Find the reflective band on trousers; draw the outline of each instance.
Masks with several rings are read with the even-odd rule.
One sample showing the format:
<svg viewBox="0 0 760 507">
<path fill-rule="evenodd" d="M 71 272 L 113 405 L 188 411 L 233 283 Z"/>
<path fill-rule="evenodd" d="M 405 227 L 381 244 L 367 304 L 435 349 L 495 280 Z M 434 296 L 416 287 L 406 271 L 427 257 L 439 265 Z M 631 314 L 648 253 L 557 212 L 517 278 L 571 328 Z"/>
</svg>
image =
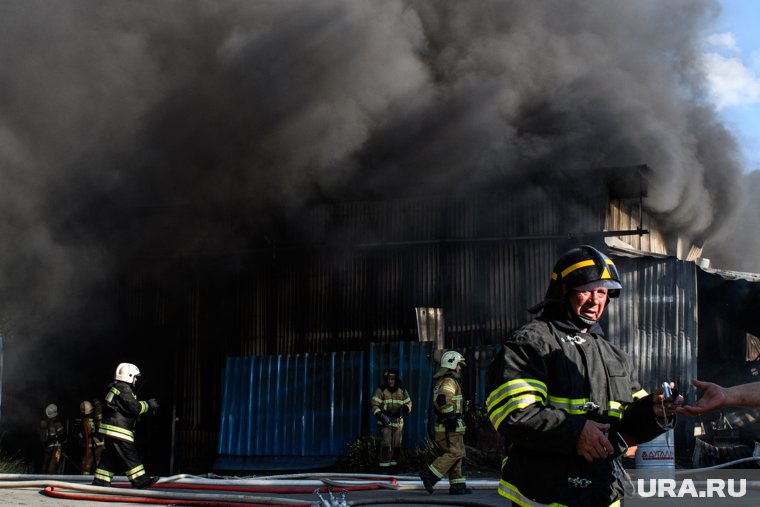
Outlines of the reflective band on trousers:
<svg viewBox="0 0 760 507">
<path fill-rule="evenodd" d="M 526 497 L 513 485 L 502 479 L 499 485 L 499 494 L 511 500 L 518 505 L 525 507 L 542 507 L 546 506 L 555 507 L 567 507 L 563 504 L 553 502 L 549 504 L 545 504 L 534 501 Z M 620 500 L 616 500 L 607 507 L 620 507 L 621 504 Z"/>
<path fill-rule="evenodd" d="M 145 474 L 144 464 L 140 464 L 132 469 L 128 470 L 125 474 L 130 481 L 132 481 L 137 478 Z"/>
<path fill-rule="evenodd" d="M 99 433 L 113 437 L 125 441 L 134 442 L 134 432 L 120 427 L 102 423 L 99 428 Z"/>
<path fill-rule="evenodd" d="M 95 472 L 95 478 L 110 483 L 114 475 L 114 473 L 108 471 L 100 468 L 97 468 Z"/>
<path fill-rule="evenodd" d="M 431 472 L 437 477 L 440 479 L 444 477 L 444 474 L 439 471 L 431 464 L 428 467 Z"/>
</svg>

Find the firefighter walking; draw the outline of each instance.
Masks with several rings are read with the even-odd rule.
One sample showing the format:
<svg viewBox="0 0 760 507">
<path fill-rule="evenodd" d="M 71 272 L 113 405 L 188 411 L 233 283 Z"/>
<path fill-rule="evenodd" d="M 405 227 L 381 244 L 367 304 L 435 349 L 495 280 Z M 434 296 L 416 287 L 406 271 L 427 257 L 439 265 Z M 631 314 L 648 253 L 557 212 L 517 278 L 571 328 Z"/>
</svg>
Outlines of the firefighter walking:
<svg viewBox="0 0 760 507">
<path fill-rule="evenodd" d="M 147 488 L 159 479 L 147 475 L 135 445 L 135 427 L 139 416 L 159 407 L 157 401 L 152 398 L 147 401 L 139 401 L 133 389 L 140 375 L 139 369 L 134 364 L 122 363 L 117 366 L 114 379 L 105 396 L 103 411 L 103 418 L 98 431 L 105 439 L 105 449 L 100 463 L 96 469 L 93 485 L 110 486 L 115 472 L 125 470 L 125 474 L 135 488 Z"/>
<path fill-rule="evenodd" d="M 381 447 L 380 467 L 388 467 L 397 465 L 396 457 L 402 442 L 404 421 L 405 417 L 410 413 L 412 406 L 412 401 L 400 378 L 397 370 L 389 369 L 384 372 L 384 383 L 377 388 L 371 402 L 372 413 L 376 417 L 380 435 Z"/>
<path fill-rule="evenodd" d="M 63 453 L 63 445 L 65 441 L 66 432 L 64 426 L 58 418 L 58 409 L 56 404 L 48 404 L 44 410 L 45 417 L 40 423 L 40 442 L 43 446 L 43 450 L 40 470 L 42 474 L 59 474 L 63 465 L 62 461 Z"/>
<path fill-rule="evenodd" d="M 453 495 L 470 494 L 471 490 L 466 487 L 466 479 L 463 473 L 463 462 L 465 455 L 464 435 L 466 429 L 463 417 L 464 404 L 461 386 L 461 368 L 466 365 L 464 358 L 458 351 L 448 351 L 442 355 L 439 370 L 434 374 L 433 405 L 437 418 L 437 422 L 435 426 L 435 442 L 442 452 L 438 458 L 419 473 L 425 488 L 431 495 L 434 491 L 434 485 L 447 474 L 449 478 L 449 493 Z"/>
</svg>

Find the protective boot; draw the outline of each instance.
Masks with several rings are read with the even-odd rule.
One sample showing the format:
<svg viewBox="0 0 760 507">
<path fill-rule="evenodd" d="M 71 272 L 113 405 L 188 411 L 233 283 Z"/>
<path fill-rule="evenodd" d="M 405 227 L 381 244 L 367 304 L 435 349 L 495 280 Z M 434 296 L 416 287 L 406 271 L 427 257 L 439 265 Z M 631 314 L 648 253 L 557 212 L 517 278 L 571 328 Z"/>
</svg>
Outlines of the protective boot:
<svg viewBox="0 0 760 507">
<path fill-rule="evenodd" d="M 420 471 L 419 476 L 423 483 L 424 488 L 426 489 L 429 494 L 433 494 L 435 485 L 438 481 L 438 477 L 437 477 L 427 468 Z"/>
<path fill-rule="evenodd" d="M 149 487 L 156 483 L 161 477 L 155 476 L 150 476 L 144 475 L 137 480 L 133 483 L 133 487 L 140 489 L 144 489 Z"/>
<path fill-rule="evenodd" d="M 387 446 L 383 446 L 381 449 L 381 457 L 379 465 L 381 467 L 387 467 L 391 466 L 391 447 Z"/>
<path fill-rule="evenodd" d="M 459 495 L 472 494 L 472 489 L 467 488 L 465 484 L 452 484 L 449 490 L 449 494 L 454 495 Z"/>
</svg>

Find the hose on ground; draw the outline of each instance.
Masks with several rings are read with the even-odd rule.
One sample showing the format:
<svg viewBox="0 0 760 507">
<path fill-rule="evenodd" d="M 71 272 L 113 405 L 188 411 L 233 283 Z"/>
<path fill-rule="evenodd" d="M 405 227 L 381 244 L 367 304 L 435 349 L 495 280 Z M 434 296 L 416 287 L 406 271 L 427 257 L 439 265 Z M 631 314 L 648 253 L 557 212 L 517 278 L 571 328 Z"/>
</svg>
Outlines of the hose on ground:
<svg viewBox="0 0 760 507">
<path fill-rule="evenodd" d="M 383 505 L 388 504 L 404 504 L 437 505 L 463 507 L 492 507 L 492 504 L 482 503 L 482 502 L 448 499 L 439 499 L 408 497 L 399 497 L 390 499 L 385 498 L 381 499 L 373 499 L 352 501 L 348 501 L 349 506 Z"/>
<path fill-rule="evenodd" d="M 56 487 L 48 486 L 43 491 L 44 495 L 55 498 L 71 500 L 128 503 L 160 505 L 177 505 L 191 507 L 270 507 L 270 504 L 233 503 L 227 502 L 192 500 L 161 499 L 138 497 L 128 497 L 113 495 L 108 496 L 73 493 L 67 493 L 57 490 Z M 303 507 L 310 507 L 312 503 L 302 503 Z"/>
<path fill-rule="evenodd" d="M 54 488 L 86 492 L 93 496 L 98 496 L 103 502 L 105 498 L 114 496 L 160 500 L 172 500 L 174 504 L 179 504 L 183 501 L 210 501 L 230 504 L 282 505 L 308 507 L 312 503 L 306 503 L 302 500 L 285 498 L 218 493 L 206 494 L 198 492 L 189 493 L 162 491 L 155 489 L 140 489 L 105 487 L 70 483 L 59 481 L 5 481 L 0 483 L 0 487 L 9 488 L 19 488 L 38 487 L 45 488 L 43 492 L 53 493 L 53 489 L 48 492 L 48 488 Z"/>
</svg>

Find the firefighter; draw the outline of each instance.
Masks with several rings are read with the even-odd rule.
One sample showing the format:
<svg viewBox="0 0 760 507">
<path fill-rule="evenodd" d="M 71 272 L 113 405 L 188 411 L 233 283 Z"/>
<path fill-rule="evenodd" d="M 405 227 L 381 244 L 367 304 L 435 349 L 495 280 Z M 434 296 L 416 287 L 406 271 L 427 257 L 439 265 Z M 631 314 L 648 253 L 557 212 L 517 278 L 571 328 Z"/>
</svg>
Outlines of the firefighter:
<svg viewBox="0 0 760 507">
<path fill-rule="evenodd" d="M 659 392 L 651 396 L 638 385 L 630 359 L 622 351 L 607 341 L 598 322 L 611 298 L 618 298 L 622 287 L 616 267 L 612 260 L 591 246 L 584 245 L 572 249 L 561 256 L 554 267 L 544 300 L 531 309 L 532 313 L 542 312 L 536 319 L 520 328 L 508 339 L 489 367 L 486 404 L 490 421 L 507 443 L 506 457 L 503 461 L 499 493 L 512 501 L 512 505 L 529 506 L 540 504 L 590 507 L 619 505 L 624 491 L 614 469 L 622 470 L 615 461 L 632 444 L 649 441 L 674 425 L 676 408 L 683 402 L 683 397 L 667 402 Z"/>
<path fill-rule="evenodd" d="M 105 444 L 103 437 L 98 434 L 98 430 L 99 422 L 96 418 L 96 413 L 95 406 L 85 399 L 80 405 L 81 420 L 79 421 L 80 427 L 78 435 L 82 451 L 81 474 L 89 475 L 93 474 L 100 460 Z"/>
<path fill-rule="evenodd" d="M 151 410 L 155 413 L 159 405 L 154 398 L 144 401 L 139 401 L 133 390 L 140 376 L 139 367 L 129 363 L 120 363 L 116 369 L 114 379 L 105 395 L 103 409 L 103 419 L 97 432 L 104 438 L 105 446 L 101 461 L 96 468 L 93 485 L 110 486 L 115 471 L 125 470 L 125 474 L 135 488 L 145 488 L 155 483 L 159 478 L 147 475 L 136 448 L 135 441 L 135 427 L 139 416 Z"/>
<path fill-rule="evenodd" d="M 410 413 L 412 406 L 412 401 L 400 378 L 397 370 L 390 369 L 385 371 L 383 376 L 384 380 L 383 384 L 377 388 L 371 402 L 372 413 L 377 419 L 381 443 L 381 455 L 379 467 L 387 467 L 397 465 L 396 457 L 402 442 L 404 419 Z"/>
<path fill-rule="evenodd" d="M 50 404 L 45 407 L 44 412 L 45 418 L 40 421 L 40 441 L 43 447 L 41 470 L 41 474 L 56 474 L 60 472 L 63 465 L 63 445 L 65 441 L 66 432 L 64 426 L 58 418 L 58 409 L 56 404 Z"/>
<path fill-rule="evenodd" d="M 431 495 L 434 491 L 434 485 L 447 474 L 449 478 L 449 493 L 453 495 L 471 494 L 471 490 L 466 487 L 466 480 L 463 474 L 463 462 L 465 455 L 464 436 L 466 428 L 463 418 L 464 406 L 461 385 L 461 368 L 466 365 L 464 358 L 459 352 L 451 350 L 444 353 L 441 358 L 440 367 L 434 375 L 433 406 L 437 418 L 434 440 L 442 453 L 434 462 L 422 470 L 419 474 L 425 488 Z"/>
</svg>

